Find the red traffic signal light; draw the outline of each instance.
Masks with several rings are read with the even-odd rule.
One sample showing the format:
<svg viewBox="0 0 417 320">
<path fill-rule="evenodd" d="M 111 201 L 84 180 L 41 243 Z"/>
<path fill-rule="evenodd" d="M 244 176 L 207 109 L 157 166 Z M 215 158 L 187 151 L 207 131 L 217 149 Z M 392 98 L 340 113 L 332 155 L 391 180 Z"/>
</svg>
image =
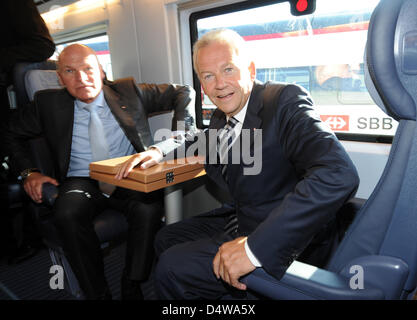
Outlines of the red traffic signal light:
<svg viewBox="0 0 417 320">
<path fill-rule="evenodd" d="M 290 0 L 291 8 L 291 13 L 296 16 L 310 14 L 314 12 L 315 10 L 315 0 Z"/>
<path fill-rule="evenodd" d="M 306 0 L 298 0 L 297 5 L 296 3 L 296 8 L 298 12 L 302 12 L 306 10 L 308 6 L 308 1 Z"/>
</svg>

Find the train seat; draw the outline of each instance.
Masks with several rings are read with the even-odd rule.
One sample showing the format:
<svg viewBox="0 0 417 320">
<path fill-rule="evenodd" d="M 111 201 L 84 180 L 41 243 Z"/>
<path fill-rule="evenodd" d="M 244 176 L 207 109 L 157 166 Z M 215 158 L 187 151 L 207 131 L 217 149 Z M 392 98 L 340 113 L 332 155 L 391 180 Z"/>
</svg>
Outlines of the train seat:
<svg viewBox="0 0 417 320">
<path fill-rule="evenodd" d="M 13 89 L 16 95 L 17 104 L 18 108 L 23 106 L 30 102 L 31 99 L 29 98 L 27 89 L 26 80 L 26 75 L 32 70 L 52 70 L 56 69 L 56 62 L 53 60 L 49 60 L 45 61 L 39 62 L 32 63 L 34 62 L 19 62 L 14 65 L 12 73 L 13 83 Z M 38 88 L 42 90 L 42 87 Z"/>
<path fill-rule="evenodd" d="M 40 70 L 34 69 L 28 71 L 25 75 L 25 86 L 26 92 L 30 101 L 32 101 L 36 92 L 46 88 L 59 88 L 63 87 L 60 84 L 55 70 Z"/>
<path fill-rule="evenodd" d="M 381 109 L 399 122 L 387 163 L 378 183 L 370 196 L 353 221 L 346 234 L 325 268 L 321 268 L 294 261 L 279 281 L 259 268 L 241 280 L 247 284 L 248 288 L 265 297 L 274 299 L 416 299 L 417 270 L 417 131 L 416 125 L 417 87 L 417 21 L 414 16 L 417 11 L 417 0 L 381 0 L 372 15 L 370 21 L 365 55 L 366 77 L 367 86 L 372 97 Z"/>
</svg>

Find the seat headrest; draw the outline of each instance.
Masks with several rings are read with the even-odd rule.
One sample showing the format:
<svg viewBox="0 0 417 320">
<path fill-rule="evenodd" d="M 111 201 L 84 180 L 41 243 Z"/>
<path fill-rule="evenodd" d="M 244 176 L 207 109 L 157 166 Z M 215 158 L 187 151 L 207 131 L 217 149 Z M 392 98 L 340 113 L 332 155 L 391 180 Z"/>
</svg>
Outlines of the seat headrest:
<svg viewBox="0 0 417 320">
<path fill-rule="evenodd" d="M 32 101 L 36 92 L 40 90 L 49 89 L 61 88 L 62 87 L 59 82 L 57 74 L 55 70 L 29 70 L 25 75 L 25 85 L 28 97 Z"/>
<path fill-rule="evenodd" d="M 403 119 L 416 120 L 417 92 L 417 21 L 416 17 L 417 9 L 417 0 L 381 0 L 371 16 L 368 33 L 365 57 L 365 67 L 366 85 L 372 97 L 382 110 L 397 120 Z"/>
</svg>

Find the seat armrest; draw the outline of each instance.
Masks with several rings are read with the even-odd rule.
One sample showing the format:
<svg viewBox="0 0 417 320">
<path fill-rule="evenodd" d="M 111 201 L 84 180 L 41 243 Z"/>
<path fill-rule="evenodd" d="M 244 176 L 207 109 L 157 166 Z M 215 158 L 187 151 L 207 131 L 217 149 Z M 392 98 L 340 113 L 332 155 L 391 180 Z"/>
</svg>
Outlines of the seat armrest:
<svg viewBox="0 0 417 320">
<path fill-rule="evenodd" d="M 355 273 L 359 275 L 359 271 L 363 273 L 364 285 L 369 285 L 381 289 L 384 293 L 384 299 L 390 300 L 395 299 L 399 299 L 400 297 L 409 273 L 408 265 L 402 260 L 396 257 L 377 255 L 370 255 L 354 259 L 345 267 L 341 270 L 339 274 L 346 277 L 352 277 Z"/>
<path fill-rule="evenodd" d="M 50 207 L 52 207 L 58 195 L 58 188 L 54 185 L 50 183 L 44 183 L 42 187 L 42 199 L 44 204 Z"/>
<path fill-rule="evenodd" d="M 275 299 L 386 299 L 394 298 L 402 286 L 408 272 L 408 266 L 401 260 L 396 258 L 383 256 L 366 256 L 349 263 L 349 267 L 342 270 L 340 274 L 335 273 L 296 261 L 293 262 L 281 280 L 278 280 L 266 273 L 263 269 L 259 268 L 242 279 L 248 288 L 268 298 Z M 351 280 L 354 281 L 355 272 L 351 273 L 350 266 L 358 265 L 363 268 L 363 289 L 351 284 Z M 387 282 L 387 278 L 392 278 Z"/>
</svg>

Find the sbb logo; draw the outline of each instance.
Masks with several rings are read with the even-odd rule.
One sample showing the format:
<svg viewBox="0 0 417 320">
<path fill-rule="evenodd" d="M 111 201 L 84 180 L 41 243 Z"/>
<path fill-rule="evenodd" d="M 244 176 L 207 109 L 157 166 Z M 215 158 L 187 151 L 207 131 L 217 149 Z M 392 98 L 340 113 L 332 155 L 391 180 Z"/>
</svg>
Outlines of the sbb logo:
<svg viewBox="0 0 417 320">
<path fill-rule="evenodd" d="M 360 117 L 358 120 L 358 125 L 356 126 L 360 129 L 371 129 L 375 130 L 379 129 L 386 130 L 391 130 L 393 127 L 393 119 L 388 117 L 383 117 L 385 118 L 380 119 L 376 117 L 372 117 L 368 118 L 364 117 Z"/>
<path fill-rule="evenodd" d="M 347 115 L 320 115 L 322 121 L 329 125 L 332 130 L 335 131 L 349 131 L 349 116 Z"/>
</svg>

